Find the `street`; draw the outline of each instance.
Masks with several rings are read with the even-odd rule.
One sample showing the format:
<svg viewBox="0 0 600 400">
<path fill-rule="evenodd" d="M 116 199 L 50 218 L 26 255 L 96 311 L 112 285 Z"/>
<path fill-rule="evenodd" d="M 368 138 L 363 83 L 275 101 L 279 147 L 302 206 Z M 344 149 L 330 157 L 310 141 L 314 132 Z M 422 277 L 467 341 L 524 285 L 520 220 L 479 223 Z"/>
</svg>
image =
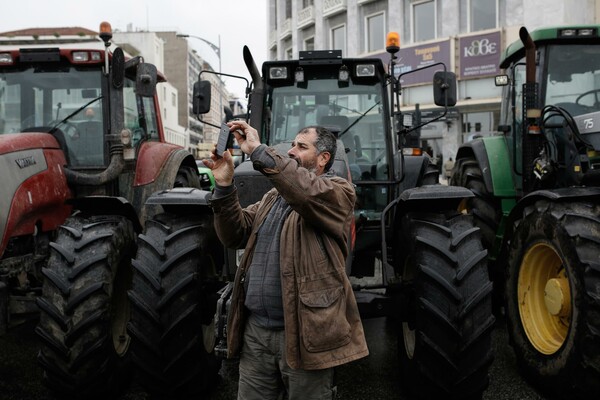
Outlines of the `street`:
<svg viewBox="0 0 600 400">
<path fill-rule="evenodd" d="M 363 320 L 371 356 L 337 369 L 336 376 L 338 388 L 337 399 L 360 400 L 387 400 L 392 399 L 411 400 L 400 395 L 401 387 L 397 377 L 398 364 L 395 327 L 385 318 Z M 36 362 L 37 346 L 37 338 L 33 332 L 34 324 L 29 324 L 12 331 L 0 338 L 0 400 L 56 400 L 41 383 L 41 372 Z M 524 382 L 517 372 L 513 353 L 509 346 L 504 324 L 499 324 L 494 331 L 495 360 L 491 367 L 490 373 L 491 383 L 484 396 L 483 400 L 546 400 Z M 236 384 L 235 375 L 227 373 L 224 367 L 221 371 L 221 380 L 218 385 L 205 399 L 212 400 L 231 400 L 236 398 Z M 128 391 L 118 400 L 146 400 L 150 397 L 136 385 L 132 385 Z"/>
</svg>

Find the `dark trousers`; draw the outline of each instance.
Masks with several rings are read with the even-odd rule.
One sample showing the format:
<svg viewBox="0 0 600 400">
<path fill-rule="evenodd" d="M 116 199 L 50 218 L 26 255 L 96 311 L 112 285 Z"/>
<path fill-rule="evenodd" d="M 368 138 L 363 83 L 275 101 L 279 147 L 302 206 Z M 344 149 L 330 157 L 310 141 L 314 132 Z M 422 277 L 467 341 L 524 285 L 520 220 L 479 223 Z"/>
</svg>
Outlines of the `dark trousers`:
<svg viewBox="0 0 600 400">
<path fill-rule="evenodd" d="M 260 327 L 250 317 L 245 327 L 243 348 L 241 352 L 239 369 L 240 375 L 237 400 L 333 400 L 335 391 L 333 381 L 334 369 L 330 368 L 321 370 L 310 370 L 292 369 L 287 365 L 285 350 L 285 330 L 271 330 Z"/>
</svg>

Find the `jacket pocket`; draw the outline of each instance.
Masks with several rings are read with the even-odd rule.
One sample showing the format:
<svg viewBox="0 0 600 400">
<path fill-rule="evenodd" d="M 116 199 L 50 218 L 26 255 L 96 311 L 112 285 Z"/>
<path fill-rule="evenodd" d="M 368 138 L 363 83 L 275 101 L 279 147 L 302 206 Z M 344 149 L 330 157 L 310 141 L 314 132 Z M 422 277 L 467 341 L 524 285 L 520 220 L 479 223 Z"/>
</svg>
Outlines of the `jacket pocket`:
<svg viewBox="0 0 600 400">
<path fill-rule="evenodd" d="M 350 342 L 350 325 L 346 318 L 346 298 L 344 294 L 344 287 L 339 287 L 323 289 L 300 294 L 300 321 L 302 338 L 304 345 L 309 352 L 319 352 L 331 350 L 344 346 Z"/>
</svg>

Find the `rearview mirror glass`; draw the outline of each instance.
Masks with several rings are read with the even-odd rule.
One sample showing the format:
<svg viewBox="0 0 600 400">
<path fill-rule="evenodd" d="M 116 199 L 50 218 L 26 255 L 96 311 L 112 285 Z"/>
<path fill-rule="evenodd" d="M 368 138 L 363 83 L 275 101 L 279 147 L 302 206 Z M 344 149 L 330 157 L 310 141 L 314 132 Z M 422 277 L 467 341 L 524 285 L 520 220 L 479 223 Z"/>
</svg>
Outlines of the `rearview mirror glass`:
<svg viewBox="0 0 600 400">
<path fill-rule="evenodd" d="M 433 81 L 434 103 L 438 106 L 453 107 L 457 102 L 456 75 L 452 72 L 437 71 L 434 75 Z"/>
<path fill-rule="evenodd" d="M 154 96 L 155 91 L 157 82 L 157 71 L 156 67 L 152 64 L 147 63 L 143 63 L 138 66 L 136 74 L 136 94 L 143 97 L 150 97 Z"/>
<path fill-rule="evenodd" d="M 211 86 L 209 81 L 203 81 L 199 80 L 194 84 L 193 91 L 193 115 L 205 114 L 210 111 L 211 99 Z"/>
</svg>

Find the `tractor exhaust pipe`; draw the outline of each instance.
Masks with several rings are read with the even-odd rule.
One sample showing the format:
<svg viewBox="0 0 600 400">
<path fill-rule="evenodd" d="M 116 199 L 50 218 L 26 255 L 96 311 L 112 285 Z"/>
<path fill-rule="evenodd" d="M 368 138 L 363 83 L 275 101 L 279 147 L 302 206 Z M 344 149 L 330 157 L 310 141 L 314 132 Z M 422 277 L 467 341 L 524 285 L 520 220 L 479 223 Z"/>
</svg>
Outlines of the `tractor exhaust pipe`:
<svg viewBox="0 0 600 400">
<path fill-rule="evenodd" d="M 249 111 L 252 110 L 250 113 L 250 119 L 249 124 L 260 132 L 261 128 L 261 123 L 260 116 L 263 115 L 263 108 L 265 93 L 264 86 L 261 77 L 260 72 L 257 67 L 252 55 L 248 47 L 244 45 L 243 50 L 243 57 L 247 68 L 251 76 L 253 89 L 250 94 L 249 103 Z"/>
<path fill-rule="evenodd" d="M 543 144 L 543 138 L 540 125 L 541 121 L 541 114 L 538 84 L 536 81 L 536 47 L 528 31 L 525 27 L 521 27 L 519 31 L 519 35 L 525 49 L 526 71 L 526 81 L 523 87 L 522 115 L 526 117 L 525 123 L 523 124 L 522 141 L 523 188 L 525 194 L 535 189 L 535 177 L 533 173 L 534 161 L 539 155 Z"/>
<path fill-rule="evenodd" d="M 521 27 L 519 31 L 519 36 L 522 42 L 525 49 L 526 65 L 526 83 L 535 83 L 535 73 L 536 69 L 535 62 L 535 57 L 536 47 L 528 31 L 525 27 Z"/>
<path fill-rule="evenodd" d="M 123 154 L 123 144 L 117 144 L 112 146 L 111 147 L 111 156 L 109 165 L 103 172 L 96 174 L 90 174 L 76 171 L 66 168 L 64 170 L 67 181 L 70 185 L 84 185 L 97 186 L 105 184 L 117 178 L 121 173 L 125 165 Z"/>
</svg>

